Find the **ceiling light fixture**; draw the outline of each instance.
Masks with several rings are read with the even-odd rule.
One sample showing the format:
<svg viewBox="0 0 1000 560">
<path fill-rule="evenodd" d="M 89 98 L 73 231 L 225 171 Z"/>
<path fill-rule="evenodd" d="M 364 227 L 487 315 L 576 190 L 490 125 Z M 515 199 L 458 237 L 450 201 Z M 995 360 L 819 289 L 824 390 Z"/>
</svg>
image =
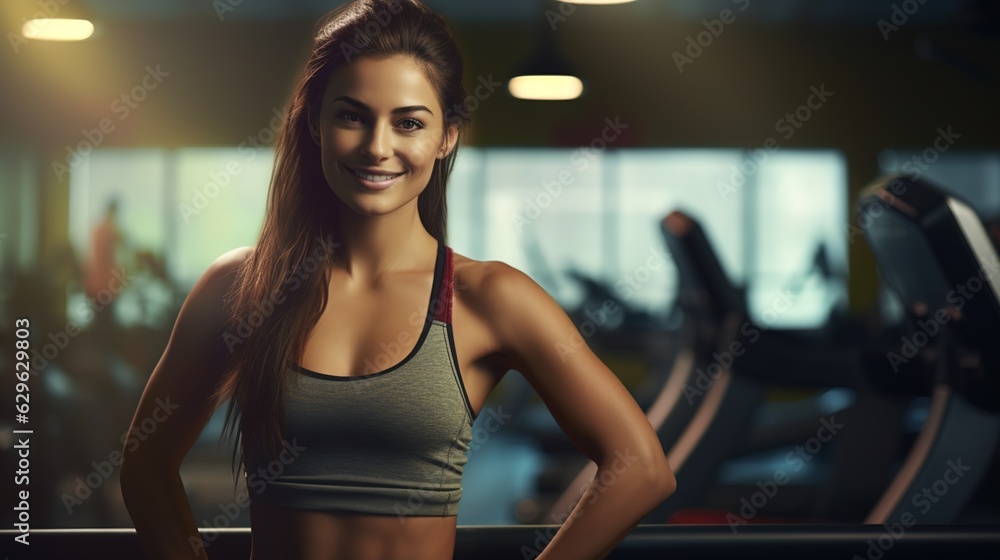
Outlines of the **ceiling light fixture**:
<svg viewBox="0 0 1000 560">
<path fill-rule="evenodd" d="M 584 90 L 584 83 L 563 59 L 556 48 L 553 31 L 549 25 L 547 17 L 543 14 L 539 22 L 537 47 L 533 56 L 516 71 L 508 83 L 508 90 L 513 97 L 528 100 L 569 100 L 579 98 Z"/>
<path fill-rule="evenodd" d="M 57 41 L 78 41 L 88 39 L 94 32 L 94 24 L 84 19 L 42 18 L 25 21 L 22 27 L 22 34 L 26 39 Z"/>
</svg>

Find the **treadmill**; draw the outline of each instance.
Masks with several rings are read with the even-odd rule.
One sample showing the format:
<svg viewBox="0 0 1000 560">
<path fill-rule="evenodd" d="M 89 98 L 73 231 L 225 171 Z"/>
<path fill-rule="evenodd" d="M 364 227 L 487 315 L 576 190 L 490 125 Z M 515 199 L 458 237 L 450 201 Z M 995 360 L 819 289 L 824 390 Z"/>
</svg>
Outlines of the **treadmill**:
<svg viewBox="0 0 1000 560">
<path fill-rule="evenodd" d="M 1000 279 L 1000 260 L 982 224 L 968 205 L 933 185 L 907 177 L 891 177 L 871 186 L 860 207 L 866 216 L 878 216 L 862 225 L 887 281 L 911 311 L 912 322 L 922 326 L 933 320 L 940 328 L 929 342 L 914 333 L 915 345 L 935 346 L 932 352 L 906 356 L 907 362 L 898 366 L 902 375 L 915 374 L 927 368 L 923 362 L 930 358 L 937 374 L 929 390 L 931 403 L 928 416 L 902 464 L 871 507 L 865 508 L 864 522 L 882 524 L 951 523 L 956 520 L 989 470 L 1000 435 Z M 789 372 L 767 364 L 777 348 L 788 347 L 787 340 L 772 346 L 763 337 L 720 376 L 707 392 L 690 423 L 676 442 L 660 440 L 678 477 L 678 491 L 646 516 L 642 523 L 662 523 L 681 508 L 689 507 L 712 486 L 717 465 L 736 455 L 735 442 L 744 437 L 754 409 L 761 404 L 764 384 L 804 382 L 806 386 L 838 386 L 865 389 L 866 376 L 850 372 L 849 361 L 830 367 L 824 358 L 814 360 L 822 371 L 819 376 L 796 380 Z M 708 251 L 690 263 L 712 270 Z M 720 336 L 718 347 L 727 345 L 731 331 Z M 872 468 L 860 464 L 858 474 L 874 472 Z M 837 493 L 854 493 L 838 484 Z M 873 434 L 885 427 L 871 426 Z"/>
<path fill-rule="evenodd" d="M 646 414 L 678 479 L 678 491 L 645 518 L 644 523 L 662 523 L 683 509 L 699 506 L 713 487 L 719 466 L 731 459 L 749 453 L 804 440 L 814 434 L 824 414 L 812 409 L 796 415 L 790 422 L 763 428 L 755 427 L 753 419 L 766 404 L 766 391 L 775 384 L 799 388 L 857 387 L 857 353 L 843 349 L 831 350 L 828 337 L 791 336 L 778 331 L 753 328 L 749 336 L 746 329 L 753 326 L 748 319 L 744 289 L 730 283 L 705 231 L 695 219 L 681 211 L 674 211 L 661 222 L 662 233 L 677 267 L 679 283 L 676 309 L 683 315 L 681 345 L 675 365 Z M 559 519 L 571 510 L 596 472 L 596 464 L 589 462 L 553 505 L 546 519 Z M 810 369 L 806 377 L 799 372 L 805 367 Z M 816 364 L 816 355 L 826 356 Z"/>
<path fill-rule="evenodd" d="M 885 282 L 899 295 L 915 328 L 911 337 L 901 340 L 897 351 L 885 357 L 891 364 L 902 365 L 921 349 L 933 347 L 938 357 L 929 413 L 912 448 L 891 482 L 864 522 L 879 524 L 950 523 L 956 519 L 986 476 L 1000 436 L 1000 259 L 982 223 L 968 204 L 929 182 L 901 174 L 880 179 L 867 188 L 859 205 L 864 233 L 875 255 Z"/>
<path fill-rule="evenodd" d="M 695 329 L 693 366 L 683 379 L 683 398 L 675 400 L 663 424 L 654 424 L 668 460 L 678 479 L 678 491 L 644 518 L 643 523 L 663 523 L 682 510 L 700 505 L 716 483 L 718 468 L 727 461 L 748 453 L 802 440 L 814 434 L 823 414 L 812 409 L 786 423 L 762 428 L 754 426 L 754 418 L 766 406 L 766 392 L 774 385 L 802 388 L 859 387 L 857 352 L 844 348 L 832 348 L 828 337 L 812 337 L 759 328 L 750 321 L 744 288 L 733 285 L 728 279 L 707 235 L 695 219 L 680 211 L 673 211 L 662 223 L 663 232 L 677 266 L 680 282 L 680 303 L 691 316 L 685 318 Z M 804 366 L 809 368 L 809 375 L 800 374 Z"/>
<path fill-rule="evenodd" d="M 711 362 L 705 362 L 705 357 L 711 358 L 720 337 L 720 325 L 734 322 L 741 309 L 739 301 L 743 298 L 728 281 L 720 265 L 712 258 L 706 258 L 711 252 L 709 241 L 699 224 L 682 212 L 674 211 L 661 221 L 660 226 L 669 251 L 677 264 L 679 286 L 675 310 L 681 317 L 676 355 L 669 372 L 663 380 L 659 391 L 646 411 L 647 418 L 659 437 L 662 447 L 666 450 L 670 449 L 691 425 L 702 402 L 698 382 L 699 371 L 705 371 Z M 553 504 L 545 518 L 546 522 L 563 518 L 571 511 L 597 472 L 597 464 L 589 460 Z M 743 393 L 750 401 L 746 406 L 754 407 L 758 399 L 757 390 Z M 672 468 L 676 471 L 678 466 L 671 461 Z"/>
</svg>

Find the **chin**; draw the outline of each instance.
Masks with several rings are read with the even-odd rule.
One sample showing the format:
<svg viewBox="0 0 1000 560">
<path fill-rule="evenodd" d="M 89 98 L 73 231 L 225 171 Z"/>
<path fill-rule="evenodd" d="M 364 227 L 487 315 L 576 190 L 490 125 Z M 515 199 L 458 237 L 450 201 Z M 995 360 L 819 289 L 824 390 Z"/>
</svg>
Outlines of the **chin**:
<svg viewBox="0 0 1000 560">
<path fill-rule="evenodd" d="M 411 203 L 416 206 L 420 193 L 417 193 L 411 197 L 410 191 L 402 191 L 408 187 L 404 185 L 395 185 L 387 191 L 396 191 L 397 186 L 402 188 L 398 192 L 364 192 L 351 178 L 347 178 L 344 184 L 331 189 L 336 197 L 348 208 L 358 214 L 374 216 L 386 215 L 401 209 Z"/>
<path fill-rule="evenodd" d="M 364 193 L 352 193 L 345 196 L 335 192 L 335 194 L 344 204 L 347 208 L 356 213 L 361 215 L 376 216 L 386 215 L 398 209 L 401 205 L 381 197 L 377 197 L 365 196 Z"/>
</svg>

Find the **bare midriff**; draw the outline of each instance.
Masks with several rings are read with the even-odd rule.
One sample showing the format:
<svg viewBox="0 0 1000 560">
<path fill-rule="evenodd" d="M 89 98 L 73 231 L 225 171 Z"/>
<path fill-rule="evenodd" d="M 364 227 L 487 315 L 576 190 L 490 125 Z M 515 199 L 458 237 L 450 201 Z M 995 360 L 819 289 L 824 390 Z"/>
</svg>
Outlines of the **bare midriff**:
<svg viewBox="0 0 1000 560">
<path fill-rule="evenodd" d="M 305 510 L 283 507 L 256 501 L 250 505 L 252 544 L 251 560 L 449 560 L 453 559 L 457 516 L 376 515 Z"/>
</svg>

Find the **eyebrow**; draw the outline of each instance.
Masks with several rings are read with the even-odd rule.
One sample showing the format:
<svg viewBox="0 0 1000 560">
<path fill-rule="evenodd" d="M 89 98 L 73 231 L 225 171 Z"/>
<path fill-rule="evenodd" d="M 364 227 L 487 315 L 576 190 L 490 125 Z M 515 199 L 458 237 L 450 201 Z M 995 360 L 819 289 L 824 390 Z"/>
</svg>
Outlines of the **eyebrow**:
<svg viewBox="0 0 1000 560">
<path fill-rule="evenodd" d="M 425 111 L 433 115 L 433 112 L 425 106 L 421 105 L 412 105 L 410 106 L 398 107 L 392 110 L 390 114 L 397 115 L 395 114 L 409 113 L 419 111 Z M 363 103 L 355 99 L 348 96 L 339 96 L 330 103 L 334 103 L 341 100 L 349 104 L 356 106 L 369 112 L 372 112 L 370 107 Z"/>
</svg>

